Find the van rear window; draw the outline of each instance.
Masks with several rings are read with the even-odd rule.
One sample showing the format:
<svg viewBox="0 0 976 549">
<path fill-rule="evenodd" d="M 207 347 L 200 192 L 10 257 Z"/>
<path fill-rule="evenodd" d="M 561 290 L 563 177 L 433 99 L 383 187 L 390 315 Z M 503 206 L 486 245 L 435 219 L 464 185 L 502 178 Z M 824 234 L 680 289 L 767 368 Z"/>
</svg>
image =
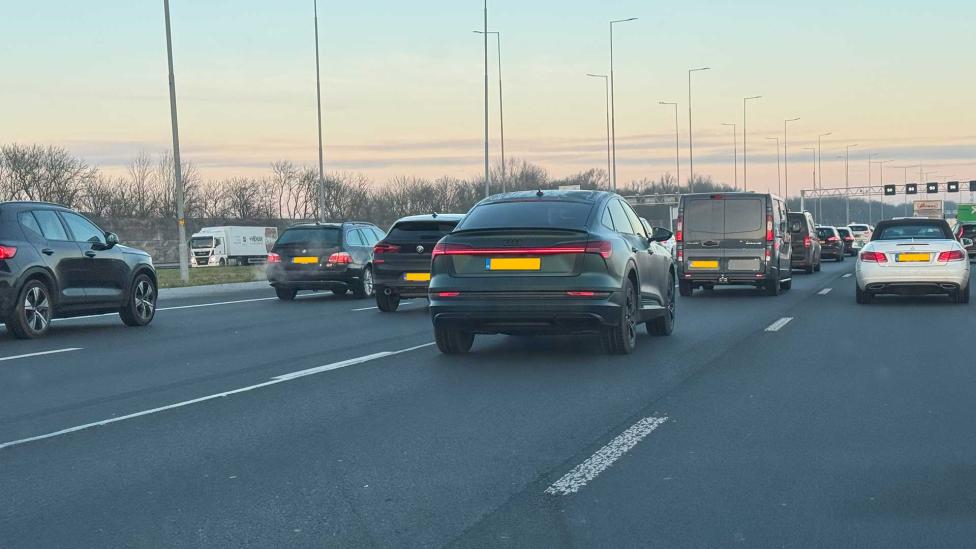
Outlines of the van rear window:
<svg viewBox="0 0 976 549">
<path fill-rule="evenodd" d="M 763 198 L 751 198 L 725 199 L 699 198 L 690 199 L 686 202 L 683 214 L 684 238 L 690 241 L 724 238 L 749 239 L 764 237 L 765 212 Z"/>
</svg>

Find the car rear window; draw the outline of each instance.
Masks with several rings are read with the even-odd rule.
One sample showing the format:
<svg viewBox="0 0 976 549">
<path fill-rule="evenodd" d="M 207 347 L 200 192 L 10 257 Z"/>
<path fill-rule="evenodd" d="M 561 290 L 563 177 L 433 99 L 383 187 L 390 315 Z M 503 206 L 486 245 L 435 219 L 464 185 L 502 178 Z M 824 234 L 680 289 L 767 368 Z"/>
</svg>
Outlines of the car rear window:
<svg viewBox="0 0 976 549">
<path fill-rule="evenodd" d="M 313 248 L 333 248 L 339 246 L 340 236 L 341 231 L 337 228 L 331 227 L 311 227 L 307 228 L 290 228 L 280 235 L 275 246 L 297 246 Z"/>
<path fill-rule="evenodd" d="M 845 228 L 836 228 L 841 237 L 852 236 L 850 230 L 849 230 Z"/>
<path fill-rule="evenodd" d="M 446 234 L 454 230 L 457 224 L 457 221 L 403 221 L 395 224 L 386 237 L 387 240 L 394 241 L 411 241 L 438 240 Z"/>
<path fill-rule="evenodd" d="M 869 230 L 868 226 L 866 225 L 851 225 L 849 226 L 852 231 L 859 232 L 864 232 Z"/>
<path fill-rule="evenodd" d="M 834 230 L 830 228 L 825 228 L 821 227 L 816 229 L 817 233 L 819 239 L 825 239 L 829 237 L 834 236 Z"/>
<path fill-rule="evenodd" d="M 789 232 L 797 234 L 807 234 L 808 228 L 805 215 L 800 213 L 787 213 L 788 219 Z"/>
<path fill-rule="evenodd" d="M 685 204 L 683 215 L 684 238 L 691 241 L 725 237 L 738 238 L 762 238 L 765 220 L 764 204 L 763 198 L 750 198 L 728 199 L 700 198 L 689 199 Z"/>
<path fill-rule="evenodd" d="M 584 229 L 593 207 L 592 203 L 547 200 L 529 200 L 508 202 L 490 203 L 477 206 L 469 212 L 458 228 L 464 230 L 496 228 L 543 228 L 566 229 Z"/>
<path fill-rule="evenodd" d="M 917 223 L 910 224 L 895 224 L 884 226 L 874 234 L 872 240 L 891 240 L 914 239 L 932 240 L 953 239 L 952 235 L 947 230 L 947 225 L 936 223 L 927 224 Z"/>
</svg>

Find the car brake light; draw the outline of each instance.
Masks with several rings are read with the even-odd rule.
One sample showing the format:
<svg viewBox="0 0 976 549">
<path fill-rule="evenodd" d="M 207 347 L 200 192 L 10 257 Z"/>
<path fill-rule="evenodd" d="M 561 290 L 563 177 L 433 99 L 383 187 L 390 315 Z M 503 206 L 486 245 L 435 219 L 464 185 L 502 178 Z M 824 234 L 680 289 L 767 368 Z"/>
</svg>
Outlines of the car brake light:
<svg viewBox="0 0 976 549">
<path fill-rule="evenodd" d="M 938 262 L 961 261 L 966 259 L 966 255 L 960 250 L 951 250 L 949 251 L 944 251 L 939 254 L 937 258 Z"/>
<path fill-rule="evenodd" d="M 861 253 L 860 257 L 861 261 L 866 262 L 887 263 L 887 258 L 885 254 L 881 252 L 866 251 Z"/>
<path fill-rule="evenodd" d="M 571 297 L 594 297 L 596 292 L 591 291 L 566 291 L 567 295 Z"/>
<path fill-rule="evenodd" d="M 676 230 L 674 235 L 676 242 L 683 242 L 683 216 L 678 216 L 676 224 Z"/>
<path fill-rule="evenodd" d="M 773 222 L 773 215 L 767 215 L 766 232 L 766 241 L 771 243 L 774 239 Z"/>
<path fill-rule="evenodd" d="M 449 298 L 450 297 L 457 297 L 461 294 L 457 291 L 445 291 L 443 292 L 438 292 L 437 295 L 439 297 L 445 298 L 445 297 Z"/>
<path fill-rule="evenodd" d="M 844 239 L 845 241 L 849 242 L 854 240 L 853 237 L 849 236 L 845 236 Z"/>
<path fill-rule="evenodd" d="M 281 258 L 279 254 L 277 253 L 269 253 L 267 257 L 267 262 L 270 263 L 281 263 Z"/>
<path fill-rule="evenodd" d="M 592 241 L 587 243 L 585 252 L 587 253 L 598 254 L 605 259 L 609 259 L 612 254 L 612 242 L 608 241 Z"/>
<path fill-rule="evenodd" d="M 399 253 L 401 249 L 399 246 L 391 244 L 385 243 L 379 243 L 374 246 L 374 255 L 378 255 L 386 253 Z"/>
<path fill-rule="evenodd" d="M 811 239 L 809 235 L 805 235 L 803 239 L 803 244 L 804 248 L 810 248 L 812 244 L 812 243 Z"/>
<path fill-rule="evenodd" d="M 12 246 L 6 246 L 0 245 L 0 260 L 10 259 L 16 256 L 17 248 Z"/>
<path fill-rule="evenodd" d="M 347 265 L 352 263 L 352 259 L 350 255 L 346 252 L 338 252 L 330 255 L 327 261 L 327 264 L 332 265 L 336 264 L 343 265 Z"/>
<path fill-rule="evenodd" d="M 589 253 L 598 254 L 607 259 L 612 255 L 612 241 L 591 241 L 589 242 L 577 242 L 561 244 L 552 246 L 534 247 L 490 248 L 476 248 L 462 244 L 446 244 L 438 243 L 432 251 L 432 259 L 442 255 L 475 255 L 479 256 L 498 255 L 552 255 Z"/>
<path fill-rule="evenodd" d="M 827 242 L 835 242 L 839 241 L 839 238 L 835 236 L 831 236 L 826 239 Z"/>
<path fill-rule="evenodd" d="M 676 258 L 678 263 L 684 262 L 683 261 L 683 250 L 679 249 L 676 253 Z"/>
</svg>

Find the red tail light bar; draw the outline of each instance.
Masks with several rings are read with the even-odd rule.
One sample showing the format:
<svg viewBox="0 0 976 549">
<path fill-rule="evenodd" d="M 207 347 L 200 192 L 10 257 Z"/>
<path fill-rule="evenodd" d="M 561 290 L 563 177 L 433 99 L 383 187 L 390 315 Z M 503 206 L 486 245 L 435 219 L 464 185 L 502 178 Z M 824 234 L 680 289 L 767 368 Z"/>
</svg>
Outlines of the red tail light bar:
<svg viewBox="0 0 976 549">
<path fill-rule="evenodd" d="M 867 251 L 860 254 L 861 261 L 866 262 L 887 263 L 887 258 L 884 253 L 880 252 Z"/>
<path fill-rule="evenodd" d="M 386 243 L 379 243 L 374 246 L 374 255 L 378 255 L 386 253 L 399 253 L 401 250 L 400 246 L 395 245 Z"/>
<path fill-rule="evenodd" d="M 968 257 L 963 251 L 959 250 L 951 250 L 949 251 L 944 251 L 939 254 L 937 258 L 937 262 L 963 261 Z"/>
<path fill-rule="evenodd" d="M 804 248 L 810 248 L 812 244 L 812 242 L 811 238 L 809 235 L 805 235 L 803 239 L 803 244 Z"/>
<path fill-rule="evenodd" d="M 831 236 L 826 239 L 827 242 L 836 242 L 840 240 L 837 236 Z"/>
<path fill-rule="evenodd" d="M 771 243 L 774 239 L 773 215 L 767 215 L 766 228 L 766 241 Z"/>
<path fill-rule="evenodd" d="M 676 223 L 676 230 L 674 234 L 676 242 L 683 242 L 683 216 L 678 216 Z"/>
<path fill-rule="evenodd" d="M 279 254 L 277 253 L 269 253 L 267 257 L 267 262 L 270 263 L 281 263 L 281 258 Z"/>
<path fill-rule="evenodd" d="M 10 259 L 16 256 L 17 248 L 12 246 L 6 246 L 0 245 L 0 260 Z"/>
<path fill-rule="evenodd" d="M 338 252 L 330 255 L 327 261 L 327 265 L 347 265 L 352 263 L 352 259 L 350 255 L 346 252 Z"/>
<path fill-rule="evenodd" d="M 555 246 L 543 247 L 503 248 L 477 248 L 464 244 L 438 243 L 432 251 L 432 259 L 442 255 L 472 255 L 477 256 L 500 255 L 530 255 L 534 256 L 589 253 L 601 255 L 604 259 L 608 259 L 612 253 L 612 241 L 592 241 L 590 242 L 568 243 Z"/>
</svg>

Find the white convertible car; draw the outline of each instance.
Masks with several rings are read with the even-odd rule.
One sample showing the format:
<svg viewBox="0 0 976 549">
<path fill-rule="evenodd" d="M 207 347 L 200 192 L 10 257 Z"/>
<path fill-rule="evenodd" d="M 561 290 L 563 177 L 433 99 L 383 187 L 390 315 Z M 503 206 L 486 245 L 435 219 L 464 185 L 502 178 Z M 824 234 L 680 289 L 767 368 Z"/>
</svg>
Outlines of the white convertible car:
<svg viewBox="0 0 976 549">
<path fill-rule="evenodd" d="M 948 295 L 957 303 L 968 303 L 970 296 L 970 267 L 965 246 L 973 243 L 966 238 L 961 243 L 955 239 L 947 222 L 941 219 L 905 218 L 881 221 L 873 232 L 871 239 L 859 253 L 856 268 L 856 303 L 865 304 L 870 303 L 873 296 L 880 294 L 921 295 L 939 294 Z"/>
</svg>

